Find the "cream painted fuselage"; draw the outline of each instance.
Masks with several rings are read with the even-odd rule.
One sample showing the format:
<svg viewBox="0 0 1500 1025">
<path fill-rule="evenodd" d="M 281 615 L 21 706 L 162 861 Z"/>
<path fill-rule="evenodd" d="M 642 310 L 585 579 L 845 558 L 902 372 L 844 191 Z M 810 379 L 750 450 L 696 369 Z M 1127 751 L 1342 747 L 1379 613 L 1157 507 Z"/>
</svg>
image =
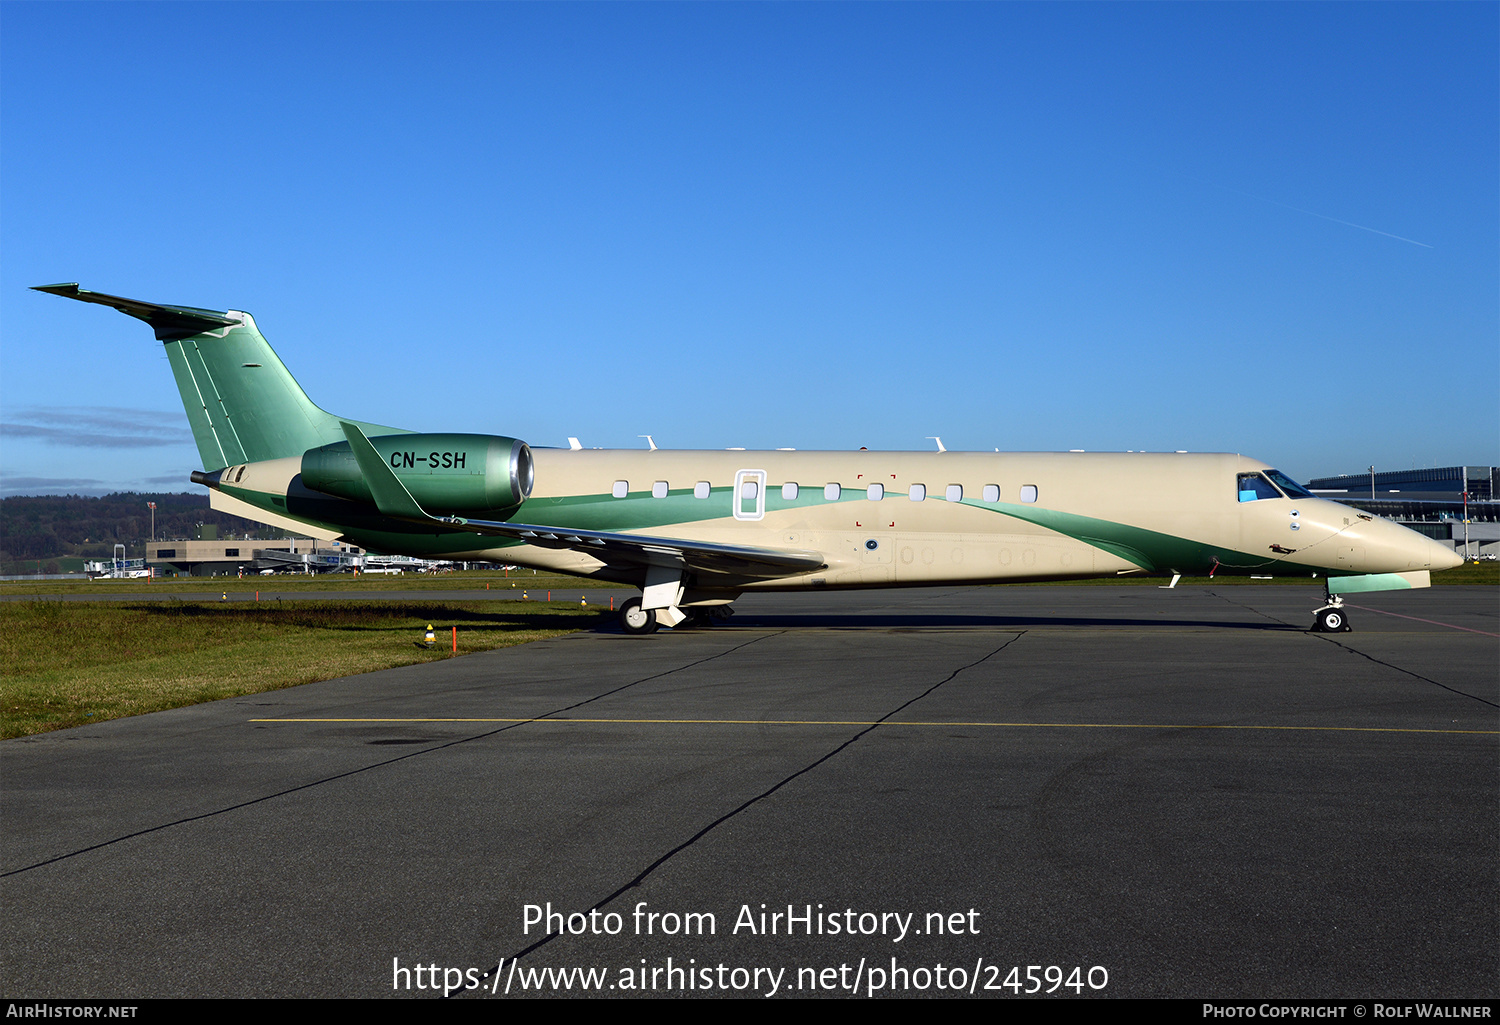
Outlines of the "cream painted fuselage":
<svg viewBox="0 0 1500 1025">
<path fill-rule="evenodd" d="M 1270 469 L 1263 463 L 1234 454 L 717 451 L 535 449 L 535 483 L 529 498 L 506 518 L 566 532 L 570 528 L 819 554 L 822 566 L 779 575 L 689 572 L 681 605 L 722 601 L 741 591 L 931 585 L 1161 574 L 1248 573 L 1290 576 L 1399 573 L 1446 568 L 1460 561 L 1450 550 L 1406 528 L 1324 499 L 1283 495 L 1242 502 L 1240 476 Z M 370 510 L 300 488 L 297 459 L 278 459 L 225 470 L 219 492 L 266 512 L 283 495 L 292 519 L 371 550 L 497 561 L 640 585 L 644 571 L 587 553 L 585 544 L 566 548 L 507 542 L 455 530 L 438 546 L 432 530 L 394 533 Z"/>
</svg>

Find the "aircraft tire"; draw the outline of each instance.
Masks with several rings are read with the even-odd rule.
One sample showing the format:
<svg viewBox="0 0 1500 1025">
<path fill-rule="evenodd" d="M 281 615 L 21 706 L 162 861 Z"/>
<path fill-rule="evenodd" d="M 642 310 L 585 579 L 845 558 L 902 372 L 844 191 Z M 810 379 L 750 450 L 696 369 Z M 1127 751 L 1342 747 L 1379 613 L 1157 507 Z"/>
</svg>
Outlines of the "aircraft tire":
<svg viewBox="0 0 1500 1025">
<path fill-rule="evenodd" d="M 1342 609 L 1334 608 L 1319 609 L 1315 614 L 1315 630 L 1319 632 L 1347 632 L 1351 630 L 1347 616 Z"/>
<path fill-rule="evenodd" d="M 628 635 L 644 635 L 653 633 L 660 627 L 654 610 L 642 610 L 642 598 L 632 597 L 623 603 L 619 612 L 619 620 L 621 628 Z"/>
</svg>

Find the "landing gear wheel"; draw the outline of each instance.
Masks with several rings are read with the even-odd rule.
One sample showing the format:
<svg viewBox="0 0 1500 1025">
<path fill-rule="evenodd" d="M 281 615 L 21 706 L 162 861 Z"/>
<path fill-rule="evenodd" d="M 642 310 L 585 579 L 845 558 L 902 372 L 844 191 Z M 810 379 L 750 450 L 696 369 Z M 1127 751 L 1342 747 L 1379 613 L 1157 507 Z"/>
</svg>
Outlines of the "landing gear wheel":
<svg viewBox="0 0 1500 1025">
<path fill-rule="evenodd" d="M 642 609 L 642 598 L 634 597 L 624 601 L 619 613 L 619 621 L 622 629 L 626 634 L 643 635 L 654 633 L 658 628 L 659 624 L 654 611 Z"/>
<path fill-rule="evenodd" d="M 1318 632 L 1347 632 L 1351 630 L 1347 616 L 1343 609 L 1338 607 L 1329 607 L 1317 610 L 1314 614 L 1315 620 L 1313 629 Z"/>
</svg>

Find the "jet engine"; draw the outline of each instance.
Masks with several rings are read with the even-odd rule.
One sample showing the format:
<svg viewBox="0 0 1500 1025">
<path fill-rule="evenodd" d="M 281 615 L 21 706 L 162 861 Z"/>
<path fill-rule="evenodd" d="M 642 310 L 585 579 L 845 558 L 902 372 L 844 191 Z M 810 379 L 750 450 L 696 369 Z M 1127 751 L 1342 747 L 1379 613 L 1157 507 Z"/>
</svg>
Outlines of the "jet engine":
<svg viewBox="0 0 1500 1025">
<path fill-rule="evenodd" d="M 530 495 L 535 467 L 530 449 L 523 441 L 506 437 L 468 434 L 400 434 L 370 437 L 373 447 L 419 504 L 430 513 L 471 513 L 515 510 Z M 301 480 L 307 488 L 346 499 L 365 502 L 374 500 L 347 440 L 307 450 L 301 458 Z"/>
</svg>

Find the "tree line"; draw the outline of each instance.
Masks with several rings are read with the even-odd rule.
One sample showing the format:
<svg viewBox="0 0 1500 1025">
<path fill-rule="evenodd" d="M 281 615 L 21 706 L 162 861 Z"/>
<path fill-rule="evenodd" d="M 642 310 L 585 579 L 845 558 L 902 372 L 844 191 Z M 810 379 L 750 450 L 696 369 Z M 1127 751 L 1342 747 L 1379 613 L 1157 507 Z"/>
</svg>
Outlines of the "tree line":
<svg viewBox="0 0 1500 1025">
<path fill-rule="evenodd" d="M 26 569 L 34 570 L 36 561 L 67 557 L 108 558 L 117 542 L 126 544 L 129 558 L 144 556 L 144 543 L 151 538 L 152 512 L 146 503 L 155 501 L 155 536 L 158 540 L 194 538 L 200 526 L 216 526 L 220 537 L 245 536 L 266 539 L 283 536 L 285 532 L 210 508 L 207 494 L 122 492 L 98 497 L 71 495 L 18 496 L 0 499 L 0 564 L 33 563 Z"/>
</svg>

